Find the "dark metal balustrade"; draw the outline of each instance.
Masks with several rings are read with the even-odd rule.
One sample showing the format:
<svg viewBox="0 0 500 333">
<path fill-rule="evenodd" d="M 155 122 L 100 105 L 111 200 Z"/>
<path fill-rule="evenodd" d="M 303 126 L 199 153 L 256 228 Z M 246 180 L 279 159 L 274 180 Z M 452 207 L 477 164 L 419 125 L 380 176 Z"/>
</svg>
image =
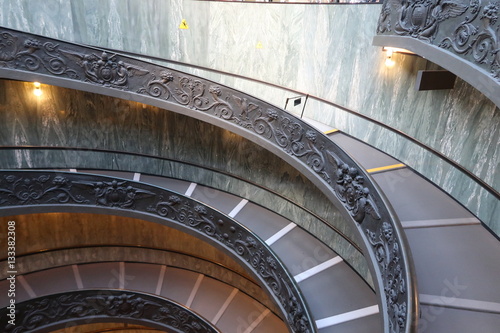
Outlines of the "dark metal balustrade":
<svg viewBox="0 0 500 333">
<path fill-rule="evenodd" d="M 259 144 L 296 167 L 327 195 L 333 204 L 337 206 L 347 219 L 358 226 L 379 297 L 380 312 L 384 314 L 385 332 L 415 331 L 417 319 L 417 306 L 416 288 L 413 265 L 405 237 L 400 224 L 387 201 L 363 169 L 359 166 L 340 148 L 318 130 L 283 110 L 243 93 L 207 80 L 167 68 L 101 50 L 2 28 L 0 35 L 4 47 L 0 56 L 3 66 L 0 70 L 0 76 L 13 79 L 30 80 L 118 97 L 156 106 L 203 120 L 225 128 Z M 302 320 L 289 320 L 290 325 L 300 332 L 312 329 L 311 320 L 302 328 Z M 137 194 L 129 193 L 134 199 Z"/>
<path fill-rule="evenodd" d="M 80 290 L 45 296 L 25 301 L 15 305 L 16 313 L 15 319 L 16 325 L 11 325 L 7 319 L 10 311 L 7 307 L 0 310 L 1 321 L 0 330 L 5 333 L 38 332 L 45 332 L 84 323 L 91 323 L 108 322 L 114 319 L 122 322 L 139 323 L 147 326 L 179 333 L 219 333 L 220 331 L 207 320 L 186 307 L 170 300 L 149 294 L 122 290 L 101 289 L 99 290 Z"/>
<path fill-rule="evenodd" d="M 13 214 L 63 211 L 91 213 L 110 213 L 132 217 L 140 217 L 145 220 L 161 223 L 170 223 L 174 226 L 205 239 L 229 253 L 252 272 L 255 277 L 274 300 L 285 317 L 291 332 L 315 332 L 315 326 L 296 283 L 267 244 L 238 222 L 202 203 L 169 190 L 127 180 L 107 177 L 97 175 L 42 171 L 0 171 L 0 215 L 4 216 Z"/>
<path fill-rule="evenodd" d="M 434 0 L 430 1 L 414 0 L 412 1 L 385 1 L 379 19 L 377 30 L 378 35 L 374 39 L 374 45 L 401 47 L 409 50 L 430 60 L 456 74 L 475 87 L 494 102 L 498 106 L 500 106 L 500 42 L 498 34 L 500 26 L 498 1 L 476 0 L 461 1 L 457 0 L 445 1 Z"/>
</svg>

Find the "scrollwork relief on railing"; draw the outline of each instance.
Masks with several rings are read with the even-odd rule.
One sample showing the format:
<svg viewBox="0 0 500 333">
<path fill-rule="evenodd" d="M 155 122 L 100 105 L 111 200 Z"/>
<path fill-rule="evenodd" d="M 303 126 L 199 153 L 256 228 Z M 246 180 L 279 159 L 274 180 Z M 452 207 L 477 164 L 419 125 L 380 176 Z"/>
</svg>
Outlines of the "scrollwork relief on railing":
<svg viewBox="0 0 500 333">
<path fill-rule="evenodd" d="M 45 172 L 26 172 L 2 171 L 0 175 L 0 209 L 15 206 L 26 206 L 81 205 L 88 207 L 100 207 L 152 214 L 204 235 L 248 264 L 282 309 L 293 332 L 314 333 L 314 325 L 310 318 L 297 286 L 278 259 L 266 244 L 250 231 L 225 215 L 194 200 L 170 191 L 143 184 L 100 176 L 69 173 Z"/>
<path fill-rule="evenodd" d="M 142 68 L 118 59 L 119 57 L 115 54 L 111 55 L 106 52 L 102 52 L 101 55 L 95 54 L 84 54 L 67 50 L 60 50 L 67 58 L 73 58 L 74 62 L 80 66 L 84 70 L 85 76 L 88 81 L 107 86 L 111 86 L 117 88 L 126 88 L 127 86 L 129 77 L 135 75 L 145 75 L 149 72 Z"/>
<path fill-rule="evenodd" d="M 111 57 L 104 51 L 58 41 L 52 54 L 65 59 L 66 71 L 59 73 L 53 73 L 42 66 L 36 70 L 37 74 L 69 77 L 68 73 L 72 73 L 71 79 L 103 88 L 100 92 L 106 94 L 106 89 L 114 89 L 165 103 L 165 108 L 172 104 L 182 107 L 186 110 L 202 113 L 204 117 L 209 116 L 219 125 L 227 128 L 229 124 L 244 129 L 248 136 L 273 147 L 285 156 L 289 162 L 309 171 L 308 177 L 319 178 L 330 193 L 332 202 L 341 206 L 352 220 L 359 225 L 369 257 L 376 258 L 380 249 L 391 247 L 391 261 L 398 261 L 400 265 L 384 265 L 379 261 L 373 264 L 373 275 L 377 279 L 382 293 L 392 291 L 392 286 L 401 284 L 399 279 L 403 278 L 407 287 L 391 297 L 380 296 L 381 307 L 386 309 L 391 333 L 408 330 L 408 321 L 416 321 L 411 298 L 413 284 L 410 280 L 412 265 L 405 259 L 401 228 L 374 184 L 359 166 L 341 149 L 319 131 L 287 112 L 253 97 L 210 81 L 160 66 L 115 54 Z M 8 45 L 6 51 L 9 55 L 1 64 L 10 69 L 33 71 L 31 68 L 16 65 L 16 55 L 23 46 L 23 40 L 39 39 L 39 44 L 56 43 L 49 39 L 18 32 L 6 31 L 12 38 L 8 40 L 17 45 Z M 126 208 L 135 207 L 140 202 L 149 201 L 148 193 L 126 190 L 110 193 L 99 189 L 101 204 L 113 204 L 118 206 L 127 200 Z M 215 228 L 225 228 L 200 212 L 192 212 L 195 222 L 211 231 Z M 179 206 L 165 196 L 154 203 L 159 206 L 157 214 L 172 214 Z M 223 238 L 228 234 L 233 241 L 247 242 L 246 237 L 239 238 L 238 233 L 227 229 L 213 234 Z M 301 314 L 305 309 L 290 297 L 281 303 Z M 271 267 L 266 258 L 257 256 L 260 250 L 250 248 L 258 263 Z M 384 235 L 384 223 L 390 224 L 393 234 L 389 241 Z M 303 326 L 304 319 L 295 317 L 287 320 L 294 325 Z M 268 276 L 278 288 L 283 277 Z M 301 327 L 293 327 L 298 332 L 305 332 Z M 35 49 L 34 54 L 43 53 L 41 49 Z M 385 245 L 380 248 L 380 241 Z M 281 292 L 287 288 L 281 287 Z"/>
<path fill-rule="evenodd" d="M 82 290 L 47 296 L 33 299 L 16 304 L 15 326 L 3 319 L 0 330 L 5 333 L 38 332 L 45 332 L 57 325 L 67 328 L 81 324 L 97 323 L 114 319 L 122 321 L 131 320 L 141 322 L 146 326 L 152 325 L 174 332 L 197 333 L 216 333 L 221 332 L 208 321 L 189 309 L 170 300 L 151 295 L 121 290 Z M 5 308 L 0 310 L 3 318 L 8 318 L 9 309 Z"/>
<path fill-rule="evenodd" d="M 49 41 L 43 42 L 35 38 L 26 38 L 21 41 L 19 41 L 17 36 L 12 33 L 3 30 L 0 34 L 0 65 L 31 71 L 37 71 L 42 67 L 51 74 L 56 75 L 66 75 L 71 78 L 77 79 L 79 78 L 76 71 L 68 67 L 66 59 L 60 54 L 59 45 Z"/>
<path fill-rule="evenodd" d="M 384 3 L 378 23 L 377 33 L 381 35 L 396 35 L 412 37 L 455 53 L 485 70 L 500 83 L 500 27 L 498 20 L 500 2 L 484 0 L 416 0 L 411 1 L 389 0 Z"/>
</svg>

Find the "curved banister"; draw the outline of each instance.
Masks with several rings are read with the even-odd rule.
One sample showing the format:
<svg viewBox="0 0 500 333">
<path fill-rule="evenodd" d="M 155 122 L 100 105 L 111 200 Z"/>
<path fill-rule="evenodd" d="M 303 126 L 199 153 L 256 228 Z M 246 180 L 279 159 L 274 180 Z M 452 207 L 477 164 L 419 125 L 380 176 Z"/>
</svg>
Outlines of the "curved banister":
<svg viewBox="0 0 500 333">
<path fill-rule="evenodd" d="M 46 332 L 81 324 L 108 322 L 115 320 L 122 322 L 135 323 L 179 333 L 195 333 L 199 332 L 216 333 L 221 333 L 212 323 L 187 307 L 171 300 L 151 294 L 133 291 L 109 289 L 88 289 L 84 290 L 71 291 L 39 297 L 15 304 L 14 321 L 9 320 L 10 309 L 7 307 L 0 309 L 1 320 L 0 329 L 3 333 L 37 332 Z"/>
<path fill-rule="evenodd" d="M 315 332 L 315 324 L 311 317 L 307 306 L 295 282 L 279 259 L 265 242 L 245 227 L 230 217 L 196 200 L 169 190 L 146 184 L 122 179 L 97 175 L 55 171 L 22 171 L 2 170 L 0 174 L 0 216 L 18 214 L 56 212 L 99 213 L 137 217 L 148 221 L 171 225 L 208 241 L 222 249 L 236 259 L 253 274 L 277 305 L 283 314 L 291 332 Z"/>
<path fill-rule="evenodd" d="M 246 199 L 258 206 L 271 211 L 290 221 L 294 221 L 310 234 L 333 250 L 367 283 L 370 288 L 374 290 L 372 277 L 367 269 L 367 264 L 363 255 L 362 249 L 352 237 L 357 234 L 352 231 L 348 234 L 337 225 L 330 223 L 324 216 L 297 202 L 296 198 L 291 198 L 278 191 L 240 175 L 200 164 L 167 157 L 135 152 L 97 148 L 80 148 L 72 147 L 19 145 L 21 146 L 0 146 L 0 152 L 15 152 L 22 151 L 27 154 L 43 154 L 49 152 L 72 152 L 76 154 L 82 152 L 89 157 L 89 153 L 104 154 L 110 154 L 115 158 L 121 158 L 125 156 L 133 158 L 141 158 L 141 165 L 148 164 L 148 161 L 167 162 L 179 165 L 193 167 L 198 171 L 218 174 L 227 177 L 225 183 L 235 181 L 246 183 L 256 190 L 266 192 L 272 196 L 260 201 L 253 195 L 248 195 L 251 191 L 236 191 L 242 187 L 231 188 L 224 188 L 198 178 L 194 179 L 188 174 L 162 175 L 141 169 L 141 166 L 115 168 L 110 169 L 108 164 L 96 165 L 81 165 L 73 158 L 61 159 L 69 162 L 55 165 L 33 163 L 28 167 L 33 170 L 52 169 L 63 169 L 79 168 L 92 173 L 96 170 L 131 172 L 137 172 L 143 175 L 171 178 L 189 182 L 193 182 Z M 3 168 L 22 169 L 26 167 L 4 163 Z M 287 214 L 290 209 L 297 209 L 301 211 L 300 216 Z M 308 215 L 318 222 L 301 224 L 305 217 L 308 221 Z M 320 231 L 313 226 L 320 223 L 327 228 Z M 90 158 L 90 160 L 99 161 L 99 159 Z M 276 206 L 276 200 L 282 202 Z M 279 211 L 275 210 L 278 205 L 280 207 Z M 285 204 L 287 208 L 281 204 Z"/>
<path fill-rule="evenodd" d="M 375 124 L 377 131 L 386 130 L 400 138 L 402 138 L 413 145 L 411 151 L 422 148 L 429 158 L 435 157 L 434 161 L 443 163 L 451 167 L 454 172 L 455 182 L 463 183 L 462 176 L 473 186 L 469 193 L 476 193 L 482 203 L 477 206 L 476 201 L 460 192 L 456 192 L 446 186 L 441 179 L 434 179 L 434 168 L 430 169 L 421 164 L 422 160 L 407 159 L 404 153 L 392 152 L 393 156 L 409 166 L 453 197 L 480 220 L 484 223 L 488 230 L 498 238 L 500 231 L 492 214 L 494 210 L 494 206 L 500 201 L 500 194 L 497 189 L 456 161 L 446 155 L 404 132 L 364 114 L 358 112 L 320 97 L 272 83 L 224 71 L 213 69 L 198 65 L 189 64 L 178 61 L 131 52 L 114 50 L 114 52 L 120 52 L 145 59 L 171 64 L 181 68 L 200 70 L 208 74 L 213 73 L 250 82 L 254 82 L 260 85 L 283 91 L 306 98 L 312 101 L 317 101 L 319 106 L 325 106 L 334 108 L 332 112 L 341 111 L 340 114 L 351 115 L 359 119 L 366 121 L 368 125 Z M 377 147 L 377 143 L 364 137 L 362 133 L 353 129 L 347 129 L 346 133 Z M 384 151 L 389 147 L 383 145 L 379 148 Z M 303 113 L 306 106 L 304 102 Z M 341 127 L 336 127 L 344 131 Z"/>
<path fill-rule="evenodd" d="M 463 1 L 453 0 L 445 2 L 438 0 L 429 1 L 385 1 L 378 21 L 377 34 L 374 38 L 374 45 L 404 48 L 424 57 L 454 73 L 469 83 L 500 107 L 500 64 L 498 32 L 500 28 L 500 21 L 498 16 L 499 8 L 498 2 L 483 0 L 473 0 Z"/>
<path fill-rule="evenodd" d="M 93 249 L 108 248 L 120 248 L 140 250 L 150 250 L 173 254 L 177 255 L 188 256 L 202 262 L 209 263 L 228 271 L 232 274 L 238 275 L 240 278 L 251 281 L 241 273 L 219 262 L 215 262 L 205 258 L 188 253 L 183 252 L 140 245 L 116 244 L 99 244 L 97 245 L 90 245 L 68 246 L 53 248 L 27 252 L 20 254 L 16 254 L 16 260 L 32 256 L 71 250 Z M 0 262 L 7 261 L 8 257 L 0 258 Z M 20 274 L 26 274 L 38 271 L 21 272 Z M 59 266 L 50 266 L 50 269 L 55 267 Z M 178 268 L 187 269 L 179 266 Z M 173 267 L 178 267 L 171 265 L 167 265 Z M 134 261 L 126 261 L 129 262 L 136 262 Z M 88 261 L 83 264 L 89 263 Z M 91 263 L 97 262 L 92 261 Z"/>
<path fill-rule="evenodd" d="M 41 255 L 55 253 L 62 251 L 82 250 L 91 249 L 114 248 L 140 250 L 147 250 L 158 251 L 162 253 L 165 253 L 190 257 L 196 260 L 204 263 L 208 263 L 221 268 L 239 277 L 252 283 L 256 283 L 241 273 L 219 262 L 212 261 L 208 259 L 188 253 L 183 252 L 140 245 L 106 244 L 101 244 L 97 245 L 90 245 L 68 246 L 32 251 L 20 254 L 16 254 L 16 260 L 30 257 L 31 256 Z M 20 274 L 30 274 L 36 272 L 47 270 L 48 269 L 43 269 L 34 271 L 24 272 L 16 271 Z M 179 266 L 168 264 L 167 266 L 179 268 L 186 270 L 194 270 Z M 77 264 L 85 264 L 101 262 L 103 261 L 91 261 Z M 0 258 L 0 262 L 7 262 L 8 257 Z M 140 261 L 124 261 L 127 262 L 148 263 L 150 262 Z M 49 269 L 55 268 L 60 266 L 51 265 Z M 69 264 L 65 264 L 61 266 L 67 266 Z M 156 263 L 149 263 L 152 264 L 158 264 Z M 210 276 L 215 279 L 217 278 Z"/>
<path fill-rule="evenodd" d="M 1 53 L 4 67 L 0 68 L 0 75 L 11 79 L 32 80 L 132 100 L 177 112 L 223 127 L 257 143 L 285 160 L 308 177 L 359 230 L 378 293 L 380 310 L 383 315 L 385 332 L 415 331 L 417 320 L 417 295 L 413 264 L 405 236 L 401 226 L 390 205 L 368 174 L 344 151 L 318 130 L 283 110 L 244 93 L 195 76 L 157 65 L 96 49 L 12 30 L 3 29 L 0 33 L 8 47 Z"/>
</svg>

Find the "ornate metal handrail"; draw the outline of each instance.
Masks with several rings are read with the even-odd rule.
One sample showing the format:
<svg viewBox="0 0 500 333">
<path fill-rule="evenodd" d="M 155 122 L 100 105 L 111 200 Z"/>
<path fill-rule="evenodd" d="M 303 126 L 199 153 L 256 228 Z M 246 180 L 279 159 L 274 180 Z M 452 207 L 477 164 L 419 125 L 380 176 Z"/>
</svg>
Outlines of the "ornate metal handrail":
<svg viewBox="0 0 500 333">
<path fill-rule="evenodd" d="M 64 211 L 92 213 L 104 213 L 137 217 L 155 222 L 165 223 L 207 240 L 231 255 L 249 269 L 278 306 L 285 318 L 291 332 L 315 332 L 315 324 L 310 315 L 305 301 L 296 284 L 279 259 L 265 242 L 245 227 L 230 217 L 200 202 L 172 191 L 143 183 L 91 174 L 38 171 L 22 171 L 2 170 L 0 174 L 0 216 L 22 213 L 30 213 Z"/>
<path fill-rule="evenodd" d="M 221 333 L 218 329 L 206 319 L 188 308 L 171 300 L 146 293 L 108 289 L 98 289 L 96 290 L 81 290 L 49 295 L 28 300 L 14 305 L 13 316 L 8 316 L 13 312 L 7 307 L 0 309 L 0 315 L 2 319 L 0 326 L 0 331 L 6 333 L 41 332 L 83 324 L 106 322 L 114 319 L 123 322 L 139 323 L 151 327 L 162 329 L 166 329 L 170 332 L 187 333 Z"/>
<path fill-rule="evenodd" d="M 405 48 L 425 57 L 456 74 L 471 84 L 493 101 L 496 105 L 500 107 L 500 40 L 498 34 L 500 23 L 498 17 L 500 9 L 498 1 L 494 2 L 485 0 L 452 0 L 443 2 L 439 0 L 426 1 L 422 0 L 412 0 L 410 1 L 385 1 L 379 19 L 377 30 L 378 35 L 374 39 L 374 44 L 384 46 L 393 46 Z"/>
<path fill-rule="evenodd" d="M 389 204 L 369 175 L 340 148 L 318 130 L 283 110 L 249 95 L 204 79 L 157 65 L 96 49 L 12 30 L 3 29 L 0 36 L 4 46 L 0 58 L 4 67 L 0 69 L 0 75 L 11 79 L 32 80 L 131 100 L 156 106 L 203 120 L 235 132 L 273 152 L 298 169 L 324 192 L 335 206 L 358 228 L 379 297 L 380 311 L 384 318 L 384 328 L 385 332 L 415 331 L 417 319 L 417 295 L 413 264 L 403 230 Z"/>
</svg>

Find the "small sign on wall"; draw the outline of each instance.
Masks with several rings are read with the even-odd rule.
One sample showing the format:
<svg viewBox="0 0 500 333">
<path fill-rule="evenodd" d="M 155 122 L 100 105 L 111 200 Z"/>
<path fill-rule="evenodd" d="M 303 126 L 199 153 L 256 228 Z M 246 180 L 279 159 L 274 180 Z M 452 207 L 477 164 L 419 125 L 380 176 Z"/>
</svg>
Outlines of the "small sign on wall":
<svg viewBox="0 0 500 333">
<path fill-rule="evenodd" d="M 186 20 L 184 19 L 182 19 L 180 26 L 179 24 L 179 29 L 189 29 L 189 27 Z"/>
</svg>

